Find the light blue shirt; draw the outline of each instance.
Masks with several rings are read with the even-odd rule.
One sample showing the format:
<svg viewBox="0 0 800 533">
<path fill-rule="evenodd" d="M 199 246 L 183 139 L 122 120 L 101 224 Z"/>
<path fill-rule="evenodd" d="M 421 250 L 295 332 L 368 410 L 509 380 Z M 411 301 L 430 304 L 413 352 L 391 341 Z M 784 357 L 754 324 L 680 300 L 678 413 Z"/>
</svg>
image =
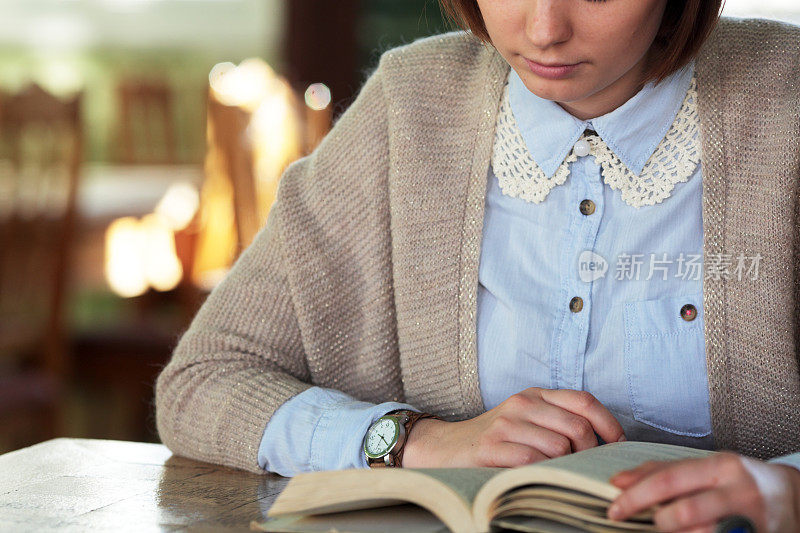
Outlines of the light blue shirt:
<svg viewBox="0 0 800 533">
<path fill-rule="evenodd" d="M 622 201 L 621 192 L 605 184 L 601 167 L 589 154 L 570 164 L 570 174 L 562 185 L 555 186 L 540 204 L 504 195 L 496 178 L 488 181 L 478 289 L 478 353 L 479 381 L 486 409 L 494 408 L 511 394 L 529 387 L 588 390 L 619 419 L 627 438 L 713 449 L 704 346 L 702 297 L 702 272 L 683 269 L 678 276 L 678 257 L 702 256 L 701 164 L 685 182 L 679 182 L 663 202 L 636 208 Z M 656 87 L 648 85 L 617 109 L 594 119 L 579 120 L 552 101 L 540 98 L 527 89 L 513 69 L 509 78 L 509 100 L 526 147 L 546 176 L 551 178 L 586 129 L 593 129 L 636 176 L 641 176 L 645 164 L 673 124 L 691 82 L 693 65 L 689 65 Z M 679 309 L 688 303 L 696 307 L 696 319 L 683 320 Z M 584 199 L 596 205 L 593 214 L 583 215 L 578 207 Z M 582 310 L 573 313 L 569 304 L 573 297 L 582 298 Z M 617 268 L 635 262 L 640 263 L 639 270 Z"/>
<path fill-rule="evenodd" d="M 591 155 L 570 163 L 570 173 L 563 185 L 556 185 L 540 204 L 503 195 L 493 168 L 489 169 L 479 273 L 477 328 L 479 387 L 486 409 L 494 408 L 510 396 L 529 387 L 588 390 L 621 422 L 628 440 L 644 440 L 713 449 L 705 357 L 702 300 L 702 209 L 702 165 L 698 164 L 687 181 L 675 184 L 670 196 L 660 203 L 636 208 L 622 201 L 620 192 L 604 184 L 602 170 Z M 510 107 L 532 158 L 550 178 L 587 128 L 594 130 L 637 177 L 673 123 L 688 89 L 694 69 L 693 62 L 655 87 L 650 83 L 621 106 L 607 114 L 586 121 L 575 118 L 553 101 L 543 99 L 528 90 L 512 68 L 509 74 Z M 364 434 L 372 422 L 395 408 L 419 409 L 401 402 L 367 403 L 330 388 L 312 387 L 282 405 L 268 422 L 259 448 L 258 461 L 262 468 L 288 477 L 303 471 L 368 467 L 362 450 Z M 689 322 L 681 317 L 681 307 L 693 304 L 697 316 Z M 578 207 L 585 198 L 595 203 L 594 213 L 584 216 Z M 774 460 L 800 466 L 800 453 Z M 569 304 L 573 297 L 582 298 L 582 310 L 573 313 Z"/>
</svg>

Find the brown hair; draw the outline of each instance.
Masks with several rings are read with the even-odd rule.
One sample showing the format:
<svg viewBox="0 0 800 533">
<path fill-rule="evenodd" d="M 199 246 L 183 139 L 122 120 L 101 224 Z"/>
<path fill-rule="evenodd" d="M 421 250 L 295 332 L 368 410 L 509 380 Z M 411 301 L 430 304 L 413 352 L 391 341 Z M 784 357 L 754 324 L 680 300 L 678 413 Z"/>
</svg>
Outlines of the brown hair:
<svg viewBox="0 0 800 533">
<path fill-rule="evenodd" d="M 718 21 L 724 0 L 668 0 L 659 30 L 648 54 L 646 71 L 640 87 L 652 80 L 658 83 L 690 62 L 699 51 Z M 470 32 L 484 42 L 492 44 L 476 0 L 439 0 L 441 10 L 460 28 Z"/>
</svg>

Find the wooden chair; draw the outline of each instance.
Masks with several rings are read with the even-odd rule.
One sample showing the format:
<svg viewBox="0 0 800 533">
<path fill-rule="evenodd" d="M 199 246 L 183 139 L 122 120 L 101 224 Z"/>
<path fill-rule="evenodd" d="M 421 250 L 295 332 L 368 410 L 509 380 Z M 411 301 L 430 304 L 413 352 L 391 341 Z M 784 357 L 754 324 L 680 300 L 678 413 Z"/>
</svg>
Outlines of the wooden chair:
<svg viewBox="0 0 800 533">
<path fill-rule="evenodd" d="M 83 140 L 80 113 L 81 94 L 65 101 L 55 97 L 35 84 L 15 95 L 6 96 L 0 106 L 0 425 L 3 429 L 1 447 L 19 447 L 60 434 L 59 412 L 66 378 L 69 370 L 65 333 L 64 309 L 71 244 L 75 222 L 75 201 L 82 158 Z"/>
<path fill-rule="evenodd" d="M 75 332 L 71 338 L 71 349 L 75 362 L 83 370 L 75 375 L 74 384 L 84 392 L 108 399 L 120 398 L 125 409 L 113 414 L 117 417 L 112 434 L 105 420 L 89 420 L 88 431 L 93 437 L 143 441 L 157 441 L 152 405 L 154 384 L 160 370 L 167 363 L 176 344 L 180 330 L 186 327 L 202 302 L 202 295 L 183 282 L 178 288 L 163 293 L 152 291 L 125 301 L 131 312 L 127 321 L 108 328 Z M 178 164 L 174 123 L 172 90 L 166 82 L 125 79 L 116 84 L 119 107 L 119 161 L 124 164 L 157 166 Z M 178 250 L 184 270 L 189 269 L 188 256 L 194 243 L 194 236 L 189 227 L 176 236 Z M 171 315 L 166 321 L 161 313 L 175 307 L 179 309 L 181 327 L 174 325 Z"/>
<path fill-rule="evenodd" d="M 246 131 L 252 115 L 240 107 L 226 105 L 214 98 L 211 91 L 208 98 L 207 117 L 209 124 L 209 149 L 216 153 L 209 154 L 211 164 L 206 164 L 207 172 L 213 172 L 226 177 L 232 187 L 234 221 L 237 238 L 236 256 L 251 243 L 260 226 L 252 147 L 247 140 Z"/>
<path fill-rule="evenodd" d="M 207 100 L 208 140 L 208 151 L 206 159 L 206 180 L 210 179 L 209 173 L 224 177 L 230 185 L 232 192 L 234 222 L 237 239 L 236 256 L 250 244 L 261 227 L 266 221 L 269 206 L 260 205 L 259 198 L 264 204 L 263 196 L 274 196 L 274 191 L 269 195 L 259 194 L 259 178 L 256 174 L 256 165 L 254 149 L 248 132 L 254 115 L 241 107 L 228 105 L 216 99 L 213 91 L 209 91 Z M 293 90 L 289 94 L 289 102 L 294 116 L 300 119 L 300 141 L 314 136 L 321 137 L 320 124 L 315 124 L 317 131 L 310 132 L 306 114 L 306 107 L 302 99 Z M 315 147 L 303 144 L 298 157 L 305 155 Z M 320 139 L 316 138 L 313 142 L 318 143 Z"/>
<path fill-rule="evenodd" d="M 119 82 L 117 86 L 117 94 L 119 102 L 119 122 L 121 161 L 126 164 L 173 164 L 178 162 L 176 147 L 172 89 L 165 81 L 150 81 L 127 79 Z"/>
</svg>

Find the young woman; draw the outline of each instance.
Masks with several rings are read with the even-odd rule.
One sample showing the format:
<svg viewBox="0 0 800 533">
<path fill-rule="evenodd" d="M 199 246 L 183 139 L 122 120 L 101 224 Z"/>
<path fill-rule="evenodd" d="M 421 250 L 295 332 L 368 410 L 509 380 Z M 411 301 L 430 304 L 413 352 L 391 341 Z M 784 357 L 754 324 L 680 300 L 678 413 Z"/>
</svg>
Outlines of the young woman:
<svg viewBox="0 0 800 533">
<path fill-rule="evenodd" d="M 708 459 L 645 464 L 614 479 L 624 491 L 609 513 L 621 519 L 655 503 L 672 501 L 655 515 L 656 525 L 666 531 L 710 531 L 722 516 L 744 514 L 763 532 L 800 529 L 800 459 L 788 455 L 800 450 L 800 378 L 797 353 L 798 206 L 800 174 L 800 27 L 768 20 L 719 18 L 720 0 L 451 0 L 444 6 L 467 31 L 433 36 L 385 52 L 357 98 L 316 150 L 287 168 L 265 227 L 203 306 L 159 378 L 156 393 L 158 429 L 164 442 L 177 454 L 254 471 L 291 475 L 304 470 L 375 466 L 516 466 L 623 439 L 658 441 L 719 450 Z M 407 437 L 370 456 L 369 444 L 384 438 L 375 422 L 387 414 L 403 423 Z"/>
</svg>

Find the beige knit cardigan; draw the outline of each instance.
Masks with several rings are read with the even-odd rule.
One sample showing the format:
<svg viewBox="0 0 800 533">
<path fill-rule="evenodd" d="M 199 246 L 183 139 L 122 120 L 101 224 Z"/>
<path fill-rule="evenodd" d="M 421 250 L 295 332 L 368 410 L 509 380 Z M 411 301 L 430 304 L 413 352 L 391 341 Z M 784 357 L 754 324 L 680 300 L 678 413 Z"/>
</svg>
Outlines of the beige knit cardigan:
<svg viewBox="0 0 800 533">
<path fill-rule="evenodd" d="M 280 405 L 313 384 L 337 389 L 367 402 L 403 401 L 452 421 L 471 418 L 485 411 L 478 384 L 476 341 L 476 293 L 486 185 L 501 94 L 510 66 L 496 50 L 464 32 L 452 32 L 422 39 L 384 52 L 356 99 L 313 153 L 292 163 L 283 174 L 267 223 L 221 284 L 208 297 L 158 378 L 156 389 L 157 428 L 164 443 L 177 455 L 258 472 L 257 451 L 267 422 Z M 772 20 L 722 18 L 695 61 L 703 159 L 703 251 L 707 263 L 713 254 L 762 254 L 758 278 L 706 278 L 703 289 L 704 327 L 713 433 L 717 447 L 764 459 L 800 450 L 800 376 L 798 369 L 800 230 L 800 27 Z"/>
</svg>

